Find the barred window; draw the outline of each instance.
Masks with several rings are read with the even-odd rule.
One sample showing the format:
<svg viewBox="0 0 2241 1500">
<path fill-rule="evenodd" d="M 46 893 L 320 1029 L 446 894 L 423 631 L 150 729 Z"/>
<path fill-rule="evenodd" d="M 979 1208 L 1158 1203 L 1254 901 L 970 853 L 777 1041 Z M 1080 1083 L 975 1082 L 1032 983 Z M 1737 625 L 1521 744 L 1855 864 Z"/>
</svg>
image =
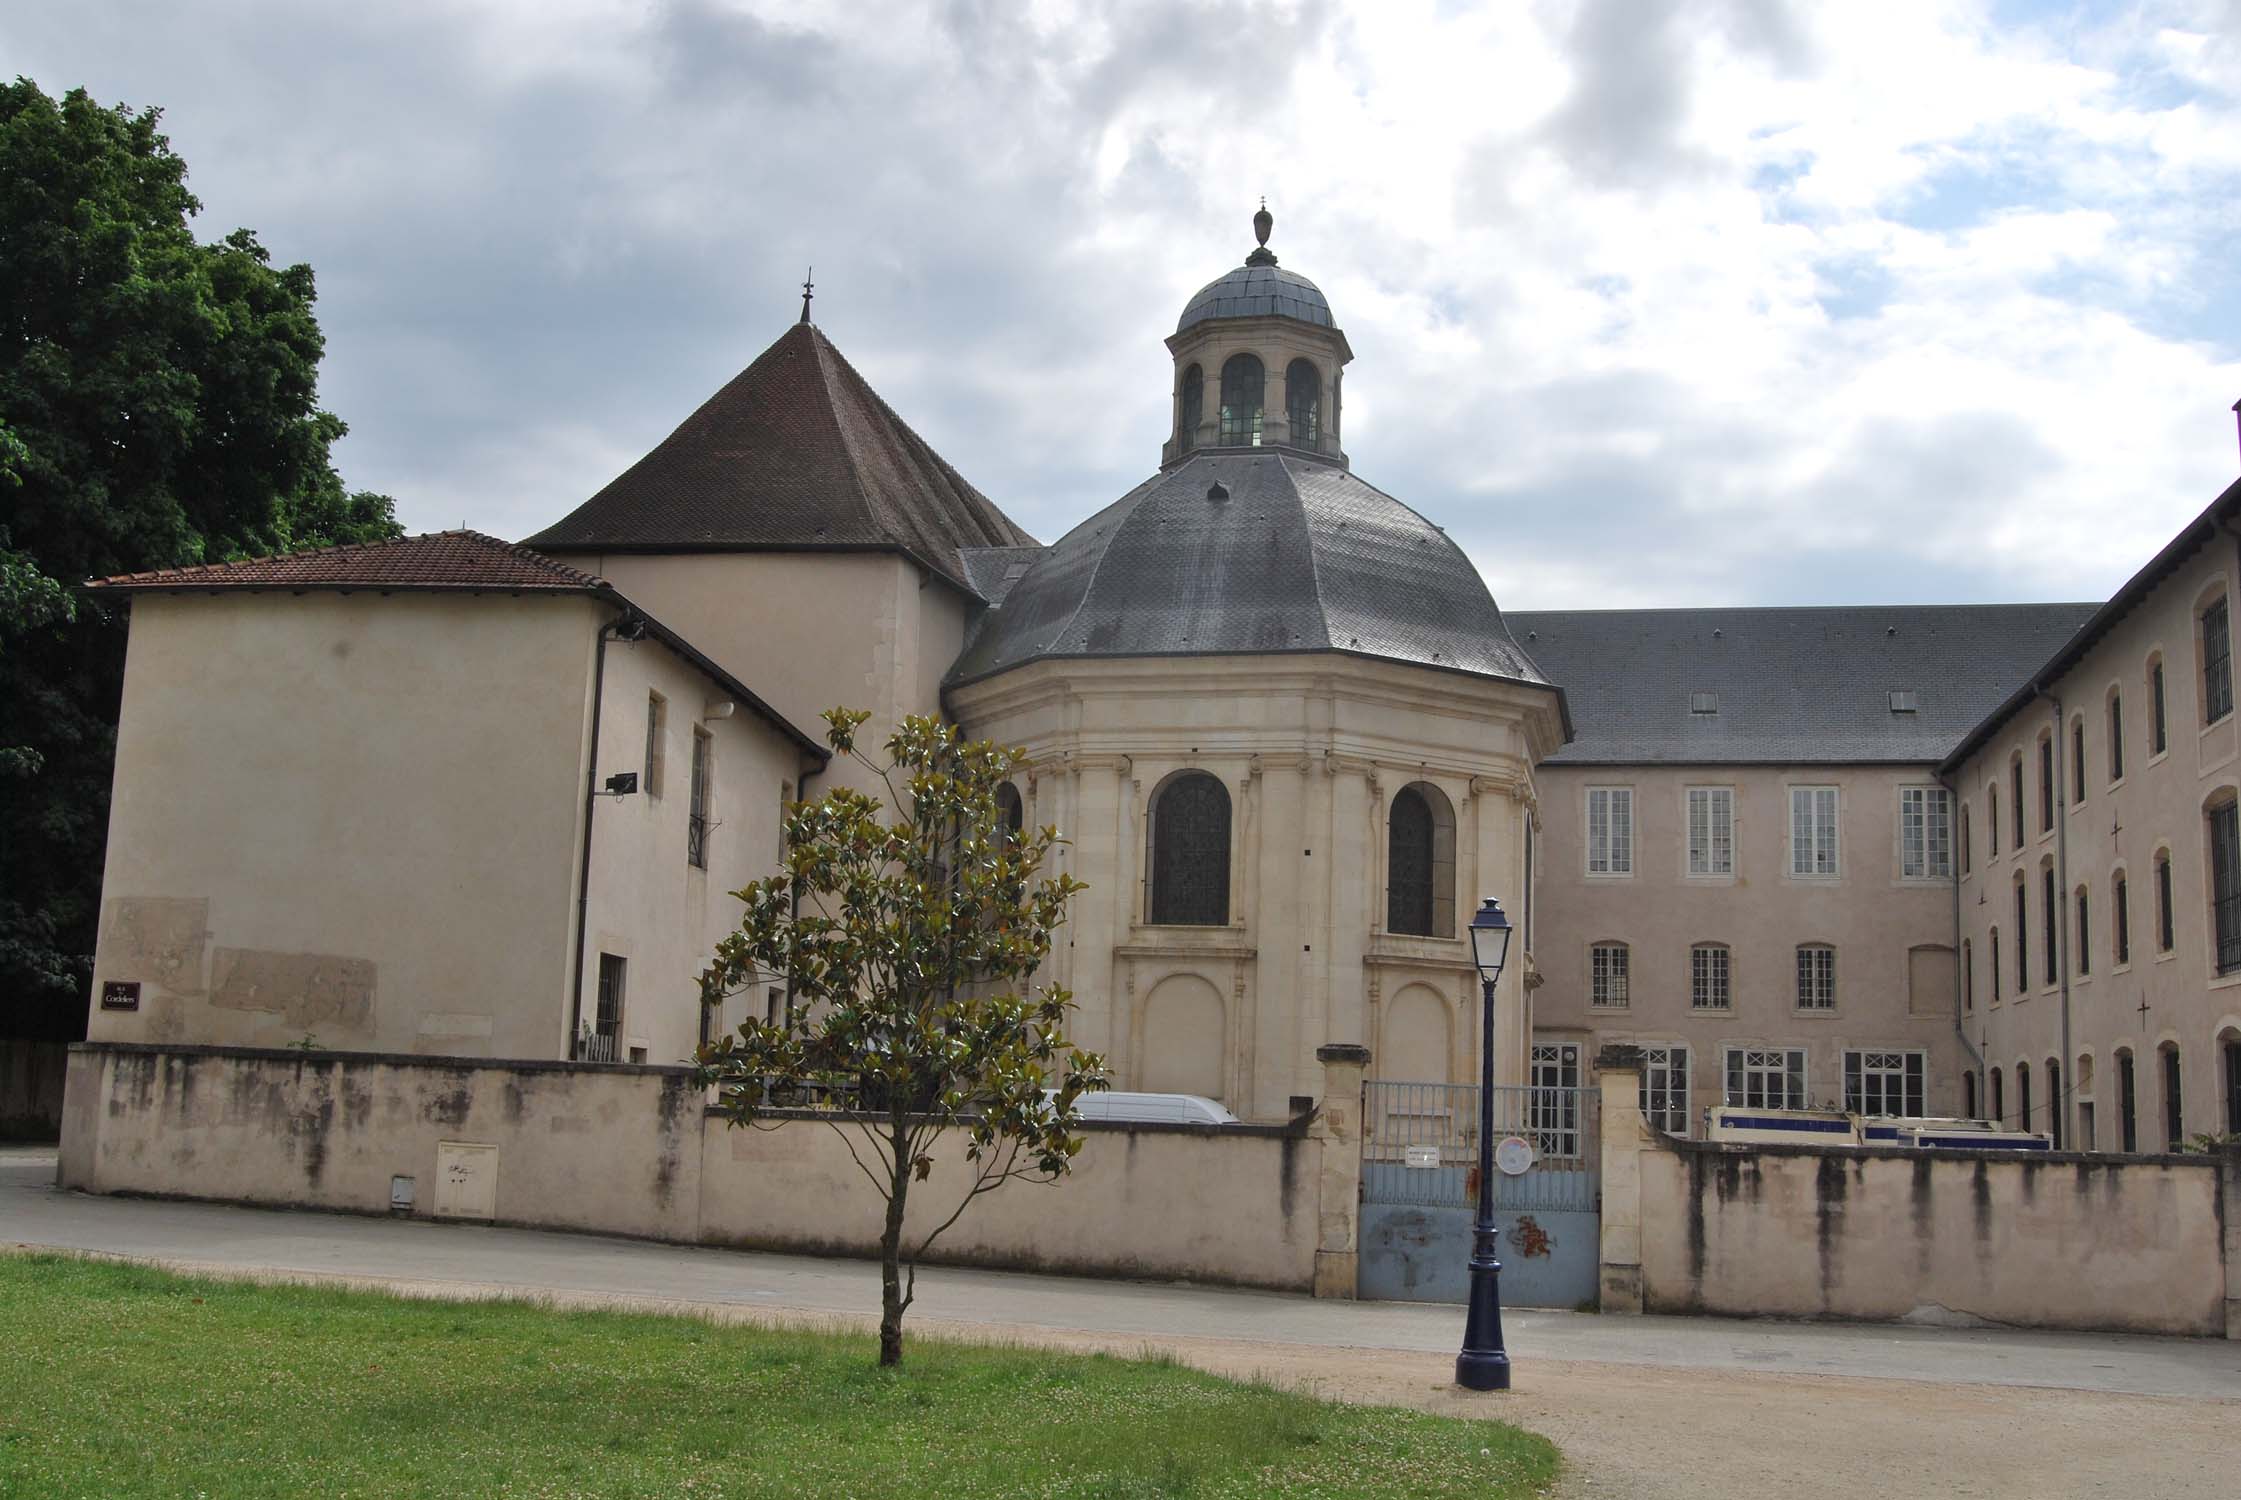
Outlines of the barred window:
<svg viewBox="0 0 2241 1500">
<path fill-rule="evenodd" d="M 2168 748 L 2167 700 L 2164 665 L 2159 656 L 2151 662 L 2149 671 L 2151 695 L 2151 754 L 2162 755 Z"/>
<path fill-rule="evenodd" d="M 2170 952 L 2175 947 L 2173 884 L 2170 856 L 2168 849 L 2158 851 L 2155 858 L 2157 944 L 2159 951 Z"/>
<path fill-rule="evenodd" d="M 1291 362 L 1286 373 L 1286 400 L 1290 442 L 1301 446 L 1312 447 L 1319 443 L 1321 432 L 1320 416 L 1321 388 L 1319 371 L 1311 361 L 1303 358 Z"/>
<path fill-rule="evenodd" d="M 1184 372 L 1181 389 L 1178 446 L 1182 451 L 1195 447 L 1197 432 L 1203 417 L 1204 375 L 1200 366 L 1194 362 Z"/>
<path fill-rule="evenodd" d="M 2112 908 L 2114 963 L 2119 966 L 2130 963 L 2128 879 L 2124 872 L 2120 871 L 2114 877 L 2112 891 Z"/>
<path fill-rule="evenodd" d="M 1628 946 L 1622 943 L 1594 945 L 1591 950 L 1591 1004 L 1596 1007 L 1617 1009 L 1629 1006 L 1630 952 Z"/>
<path fill-rule="evenodd" d="M 1588 789 L 1588 874 L 1630 875 L 1632 869 L 1632 789 L 1623 787 L 1596 787 Z"/>
<path fill-rule="evenodd" d="M 2024 845 L 2025 829 L 2024 775 L 2022 758 L 2019 752 L 2011 760 L 2011 787 L 2012 817 L 2011 848 L 2020 850 Z"/>
<path fill-rule="evenodd" d="M 1583 1153 L 1580 1120 L 1580 1046 L 1575 1043 L 1535 1043 L 1531 1055 L 1531 1087 L 1528 1098 L 1528 1124 L 1534 1133 L 1537 1152 L 1543 1157 L 1578 1158 Z"/>
<path fill-rule="evenodd" d="M 2124 751 L 2122 698 L 2120 693 L 2112 691 L 2108 700 L 2108 746 L 2109 780 L 2114 783 L 2124 777 Z"/>
<path fill-rule="evenodd" d="M 2216 723 L 2232 711 L 2233 699 L 2230 652 L 2228 601 L 2223 596 L 2204 610 L 2201 616 L 2204 706 L 2205 723 Z"/>
<path fill-rule="evenodd" d="M 2241 968 L 2241 805 L 2230 800 L 2211 810 L 2209 817 L 2212 875 L 2212 910 L 2216 949 L 2216 972 L 2222 976 Z"/>
<path fill-rule="evenodd" d="M 1687 790 L 1688 852 L 1688 873 L 1693 876 L 1729 876 L 1734 870 L 1733 789 L 1725 787 L 1695 787 Z"/>
<path fill-rule="evenodd" d="M 709 785 L 712 738 L 706 731 L 696 727 L 693 735 L 690 777 L 688 827 L 688 863 L 695 868 L 706 869 L 708 836 L 711 829 L 709 818 Z"/>
<path fill-rule="evenodd" d="M 1240 353 L 1231 357 L 1224 365 L 1221 376 L 1219 441 L 1222 446 L 1258 446 L 1262 439 L 1265 369 L 1260 359 L 1252 354 Z"/>
<path fill-rule="evenodd" d="M 1186 772 L 1175 777 L 1158 791 L 1152 809 L 1152 838 L 1150 920 L 1153 924 L 1223 926 L 1229 921 L 1230 797 L 1220 780 L 1203 772 Z"/>
<path fill-rule="evenodd" d="M 1837 788 L 1831 786 L 1811 787 L 1791 788 L 1791 874 L 1798 877 L 1829 878 L 1838 874 Z"/>
<path fill-rule="evenodd" d="M 1901 876 L 1908 878 L 1949 878 L 1951 874 L 1951 820 L 1949 796 L 1943 787 L 1913 787 L 1900 790 Z"/>
<path fill-rule="evenodd" d="M 1642 1068 L 1639 1084 L 1640 1106 L 1646 1121 L 1654 1128 L 1676 1135 L 1688 1135 L 1690 1127 L 1689 1102 L 1689 1052 L 1684 1046 L 1657 1046 L 1642 1048 Z"/>
<path fill-rule="evenodd" d="M 2081 976 L 2091 975 L 2091 955 L 2088 889 L 2081 884 L 2075 892 L 2076 919 L 2074 931 L 2076 972 Z"/>
<path fill-rule="evenodd" d="M 1731 1002 L 1731 976 L 1730 951 L 1724 944 L 1698 944 L 1691 949 L 1691 1008 L 1699 1010 L 1728 1010 Z"/>
<path fill-rule="evenodd" d="M 1763 1049 L 1731 1047 L 1725 1053 L 1725 1104 L 1738 1108 L 1799 1109 L 1807 1107 L 1807 1055 L 1805 1049 Z"/>
<path fill-rule="evenodd" d="M 1800 945 L 1796 951 L 1797 982 L 1796 1005 L 1799 1010 L 1832 1010 L 1835 1006 L 1835 949 L 1824 944 Z"/>
<path fill-rule="evenodd" d="M 1860 1115 L 1918 1118 L 1925 1114 L 1925 1084 L 1926 1054 L 1919 1051 L 1847 1051 L 1844 1055 L 1845 1109 Z"/>
</svg>

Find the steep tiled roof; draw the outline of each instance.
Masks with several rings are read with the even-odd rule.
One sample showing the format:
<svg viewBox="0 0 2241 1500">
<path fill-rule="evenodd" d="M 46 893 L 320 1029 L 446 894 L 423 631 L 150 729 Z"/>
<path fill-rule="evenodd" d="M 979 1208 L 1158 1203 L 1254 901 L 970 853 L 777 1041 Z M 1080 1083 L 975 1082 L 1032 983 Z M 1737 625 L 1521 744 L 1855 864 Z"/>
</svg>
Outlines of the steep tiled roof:
<svg viewBox="0 0 2241 1500">
<path fill-rule="evenodd" d="M 512 591 L 550 590 L 581 591 L 606 587 L 603 580 L 527 549 L 474 531 L 457 530 L 246 560 L 126 574 L 88 582 L 97 589 L 444 589 Z"/>
<path fill-rule="evenodd" d="M 1517 642 L 1568 695 L 1577 737 L 1551 758 L 1557 764 L 1934 763 L 2094 614 L 2094 604 L 1958 605 L 1512 612 L 1506 617 Z M 1893 692 L 1913 693 L 1912 711 L 1893 711 Z M 1691 712 L 1695 694 L 1713 694 L 1710 713 Z"/>
<path fill-rule="evenodd" d="M 1039 553 L 1007 557 L 1002 572 L 1027 564 L 980 622 L 951 674 L 952 682 L 972 681 L 1037 659 L 1337 651 L 1537 684 L 1544 680 L 1517 645 L 1475 568 L 1447 534 L 1413 510 L 1334 464 L 1264 449 L 1199 454 L 1155 476 Z"/>
<path fill-rule="evenodd" d="M 968 590 L 960 548 L 1033 545 L 1032 539 L 966 481 L 895 414 L 813 324 L 796 324 L 642 459 L 561 521 L 527 540 L 532 547 L 570 552 L 755 549 L 888 550 L 904 552 Z"/>
</svg>

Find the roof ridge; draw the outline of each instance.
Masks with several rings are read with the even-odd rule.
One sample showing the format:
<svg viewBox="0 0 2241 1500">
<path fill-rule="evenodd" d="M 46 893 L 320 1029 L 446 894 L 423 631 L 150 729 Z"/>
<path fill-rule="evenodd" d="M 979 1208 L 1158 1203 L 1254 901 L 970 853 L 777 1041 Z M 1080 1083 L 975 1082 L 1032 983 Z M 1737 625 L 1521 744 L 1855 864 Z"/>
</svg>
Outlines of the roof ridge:
<svg viewBox="0 0 2241 1500">
<path fill-rule="evenodd" d="M 1300 514 L 1299 519 L 1304 539 L 1311 581 L 1317 602 L 1317 612 L 1323 624 L 1323 644 L 1326 649 L 1336 649 L 1330 621 L 1330 602 L 1323 589 L 1321 562 L 1315 542 L 1314 528 L 1308 524 L 1305 512 L 1307 503 L 1292 467 L 1292 456 L 1279 449 L 1277 455 L 1279 466 L 1291 488 L 1293 501 Z"/>
<path fill-rule="evenodd" d="M 814 324 L 797 324 L 806 331 L 824 399 L 821 406 L 835 430 L 850 478 L 865 510 L 877 527 L 892 534 L 900 530 L 881 502 L 875 498 L 865 477 L 863 460 L 847 422 L 842 420 L 837 408 L 841 393 L 835 389 L 832 369 L 826 357 L 828 353 L 837 358 L 861 384 L 861 377 Z"/>
</svg>

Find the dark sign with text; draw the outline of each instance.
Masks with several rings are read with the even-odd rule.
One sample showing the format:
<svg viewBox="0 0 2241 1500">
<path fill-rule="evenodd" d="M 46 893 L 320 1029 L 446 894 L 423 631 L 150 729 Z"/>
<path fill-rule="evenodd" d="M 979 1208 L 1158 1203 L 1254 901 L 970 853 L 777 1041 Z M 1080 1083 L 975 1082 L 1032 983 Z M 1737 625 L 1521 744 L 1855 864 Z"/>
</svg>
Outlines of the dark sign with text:
<svg viewBox="0 0 2241 1500">
<path fill-rule="evenodd" d="M 135 1011 L 139 1008 L 141 984 L 137 981 L 105 981 L 101 987 L 100 1008 L 109 1011 Z"/>
</svg>

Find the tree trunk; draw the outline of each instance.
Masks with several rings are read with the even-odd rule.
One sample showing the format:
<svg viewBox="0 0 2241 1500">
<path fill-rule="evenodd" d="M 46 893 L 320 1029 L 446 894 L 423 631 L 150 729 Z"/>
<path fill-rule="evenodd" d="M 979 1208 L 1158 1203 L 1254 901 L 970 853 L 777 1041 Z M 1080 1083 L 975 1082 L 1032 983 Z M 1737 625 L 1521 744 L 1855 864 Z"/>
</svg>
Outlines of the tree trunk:
<svg viewBox="0 0 2241 1500">
<path fill-rule="evenodd" d="M 881 1240 L 882 1304 L 879 1356 L 880 1367 L 899 1366 L 902 1358 L 902 1322 L 904 1310 L 900 1257 L 907 1193 L 910 1177 L 906 1134 L 898 1128 L 892 1136 L 893 1164 L 890 1193 Z"/>
</svg>

